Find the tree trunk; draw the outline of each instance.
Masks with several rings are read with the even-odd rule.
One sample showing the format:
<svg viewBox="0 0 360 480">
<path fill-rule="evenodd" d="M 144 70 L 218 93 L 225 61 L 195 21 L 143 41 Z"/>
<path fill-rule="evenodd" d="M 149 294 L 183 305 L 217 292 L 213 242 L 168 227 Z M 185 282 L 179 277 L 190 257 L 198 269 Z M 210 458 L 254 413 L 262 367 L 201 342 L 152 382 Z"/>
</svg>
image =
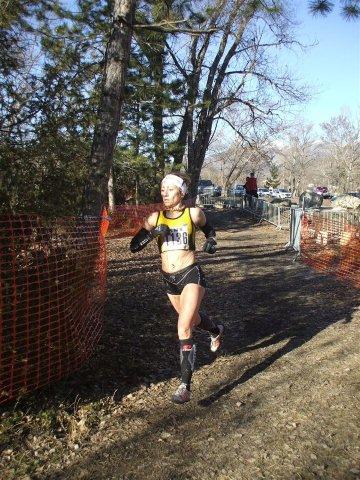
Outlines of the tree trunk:
<svg viewBox="0 0 360 480">
<path fill-rule="evenodd" d="M 193 68 L 192 74 L 188 76 L 188 117 L 183 119 L 187 121 L 188 155 L 188 172 L 191 177 L 191 182 L 189 192 L 191 196 L 195 196 L 198 182 L 205 157 L 210 141 L 213 123 L 215 118 L 218 113 L 218 102 L 228 66 L 235 55 L 238 47 L 243 37 L 244 32 L 254 13 L 251 9 L 245 13 L 238 26 L 235 38 L 230 46 L 228 43 L 233 25 L 232 20 L 236 17 L 239 7 L 241 7 L 243 2 L 235 3 L 232 8 L 232 12 L 226 25 L 215 56 L 212 62 L 208 67 L 209 71 L 206 82 L 205 88 L 201 96 L 201 105 L 196 128 L 194 129 L 195 106 L 199 101 L 199 94 L 201 82 L 204 81 L 201 74 L 203 69 L 205 58 L 205 54 L 209 46 L 209 36 L 205 39 L 202 47 L 198 50 L 198 41 L 197 37 L 193 42 L 191 50 L 191 61 Z"/>
<path fill-rule="evenodd" d="M 165 168 L 164 134 L 163 121 L 164 117 L 163 98 L 163 93 L 164 85 L 163 87 L 164 67 L 164 36 L 160 36 L 156 59 L 152 59 L 152 66 L 155 90 L 153 116 L 153 127 L 154 149 L 157 173 L 163 179 Z"/>
<path fill-rule="evenodd" d="M 174 161 L 174 165 L 178 165 L 182 164 L 186 149 L 187 139 L 187 134 L 189 126 L 189 117 L 188 108 L 186 107 L 183 118 L 183 120 L 174 151 L 173 153 Z"/>
<path fill-rule="evenodd" d="M 103 205 L 107 203 L 108 195 L 108 182 L 113 160 L 113 154 L 119 127 L 121 111 L 124 95 L 124 84 L 129 58 L 131 37 L 132 33 L 131 26 L 133 22 L 136 0 L 114 0 L 113 13 L 114 20 L 112 30 L 108 44 L 105 59 L 105 71 L 99 107 L 90 158 L 90 173 L 85 197 L 85 214 L 98 216 Z"/>
<path fill-rule="evenodd" d="M 108 199 L 109 213 L 113 213 L 115 207 L 114 188 L 114 183 L 113 168 L 111 168 L 109 177 L 108 186 Z"/>
<path fill-rule="evenodd" d="M 139 205 L 139 187 L 138 189 L 139 181 L 139 176 L 137 172 L 135 175 L 135 204 L 138 205 Z"/>
<path fill-rule="evenodd" d="M 191 153 L 188 159 L 188 173 L 190 174 L 191 180 L 189 191 L 190 196 L 196 196 L 197 189 L 197 185 L 199 180 L 207 149 L 209 145 L 210 140 L 213 121 L 213 117 L 209 116 L 203 123 L 203 125 L 199 124 L 197 131 L 196 137 L 195 141 L 189 142 L 188 151 L 188 156 L 190 151 Z M 192 134 L 190 139 L 193 139 Z"/>
<path fill-rule="evenodd" d="M 163 108 L 161 104 L 155 99 L 154 109 L 153 126 L 154 144 L 154 148 L 157 170 L 158 175 L 163 179 L 165 168 L 165 161 L 164 142 L 163 119 Z"/>
</svg>

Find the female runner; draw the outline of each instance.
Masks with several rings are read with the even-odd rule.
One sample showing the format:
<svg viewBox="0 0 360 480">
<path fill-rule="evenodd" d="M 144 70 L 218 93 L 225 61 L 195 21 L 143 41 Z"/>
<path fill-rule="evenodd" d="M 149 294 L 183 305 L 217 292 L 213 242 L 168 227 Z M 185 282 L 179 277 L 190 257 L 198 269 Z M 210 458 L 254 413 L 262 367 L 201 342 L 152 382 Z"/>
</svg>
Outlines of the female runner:
<svg viewBox="0 0 360 480">
<path fill-rule="evenodd" d="M 131 239 L 130 248 L 133 253 L 141 250 L 152 240 L 156 237 L 160 251 L 162 266 L 162 276 L 170 302 L 178 314 L 178 321 L 177 328 L 180 345 L 180 355 L 181 383 L 172 397 L 173 402 L 182 404 L 189 401 L 191 397 L 190 389 L 192 376 L 195 366 L 196 348 L 192 335 L 193 328 L 197 327 L 210 333 L 210 350 L 215 353 L 220 347 L 224 328 L 222 324 L 216 325 L 206 314 L 199 312 L 206 286 L 204 274 L 195 257 L 195 228 L 199 227 L 204 234 L 206 239 L 202 250 L 210 254 L 214 254 L 216 250 L 215 230 L 207 221 L 205 215 L 201 209 L 197 207 L 189 208 L 184 205 L 183 200 L 188 188 L 188 180 L 186 176 L 179 173 L 172 173 L 165 176 L 161 184 L 161 193 L 165 209 L 160 212 L 154 212 L 145 220 L 144 227 Z"/>
</svg>

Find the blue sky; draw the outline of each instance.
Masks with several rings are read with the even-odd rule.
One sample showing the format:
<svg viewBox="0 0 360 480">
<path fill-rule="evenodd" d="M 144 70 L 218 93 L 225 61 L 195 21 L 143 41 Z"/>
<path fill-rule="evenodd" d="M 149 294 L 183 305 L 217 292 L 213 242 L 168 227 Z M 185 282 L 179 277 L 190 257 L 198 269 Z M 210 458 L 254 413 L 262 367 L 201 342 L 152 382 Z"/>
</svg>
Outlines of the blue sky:
<svg viewBox="0 0 360 480">
<path fill-rule="evenodd" d="M 304 119 L 317 125 L 341 113 L 344 108 L 354 114 L 359 113 L 360 97 L 360 21 L 347 21 L 339 14 L 339 9 L 335 9 L 332 13 L 325 17 L 319 16 L 314 17 L 307 11 L 307 0 L 294 2 L 298 21 L 302 23 L 298 27 L 298 38 L 305 44 L 319 43 L 307 51 L 294 54 L 286 52 L 282 61 L 288 64 L 292 71 L 307 84 L 314 85 L 318 93 L 309 104 L 301 107 L 301 114 Z"/>
<path fill-rule="evenodd" d="M 308 10 L 308 0 L 289 0 L 299 23 L 297 30 L 296 39 L 307 45 L 317 42 L 315 46 L 311 47 L 305 52 L 299 50 L 296 54 L 285 49 L 281 55 L 280 65 L 288 65 L 290 69 L 301 82 L 312 86 L 314 91 L 318 92 L 309 103 L 298 107 L 299 114 L 307 121 L 318 125 L 341 113 L 342 109 L 349 111 L 355 115 L 360 113 L 360 20 L 354 21 L 347 21 L 341 16 L 338 5 L 340 1 L 333 1 L 338 6 L 327 16 L 313 16 Z M 61 0 L 68 5 L 74 5 L 74 0 Z"/>
</svg>

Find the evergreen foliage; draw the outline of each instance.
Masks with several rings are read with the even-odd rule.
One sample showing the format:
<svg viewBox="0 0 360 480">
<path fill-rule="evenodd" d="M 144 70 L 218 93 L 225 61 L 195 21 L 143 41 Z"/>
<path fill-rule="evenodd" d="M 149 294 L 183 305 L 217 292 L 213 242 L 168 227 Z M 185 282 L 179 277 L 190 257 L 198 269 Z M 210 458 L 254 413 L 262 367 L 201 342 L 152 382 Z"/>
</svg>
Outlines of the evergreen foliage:
<svg viewBox="0 0 360 480">
<path fill-rule="evenodd" d="M 40 2 L 19 2 L 18 9 L 1 21 L 9 26 L 3 32 L 3 39 L 11 39 L 13 47 L 1 56 L 0 92 L 3 99 L 0 120 L 0 167 L 4 173 L 0 186 L 1 210 L 6 211 L 21 211 L 45 213 L 51 215 L 67 215 L 79 213 L 87 168 L 87 161 L 96 111 L 98 88 L 100 77 L 100 60 L 102 56 L 98 51 L 99 36 L 104 34 L 102 27 L 91 28 L 92 20 L 102 24 L 104 19 L 100 8 L 89 11 L 89 2 L 79 1 L 79 10 L 75 13 L 61 9 L 56 1 Z"/>
<path fill-rule="evenodd" d="M 267 178 L 265 183 L 266 187 L 270 188 L 268 187 L 276 188 L 280 185 L 281 181 L 279 178 L 279 168 L 277 165 L 273 164 L 271 164 L 269 169 L 270 177 Z"/>
<path fill-rule="evenodd" d="M 342 0 L 340 3 L 341 12 L 345 19 L 350 20 L 359 18 L 360 14 L 360 9 L 359 0 Z M 334 2 L 327 0 L 311 0 L 309 3 L 309 9 L 312 14 L 328 15 L 332 11 L 334 7 Z"/>
</svg>

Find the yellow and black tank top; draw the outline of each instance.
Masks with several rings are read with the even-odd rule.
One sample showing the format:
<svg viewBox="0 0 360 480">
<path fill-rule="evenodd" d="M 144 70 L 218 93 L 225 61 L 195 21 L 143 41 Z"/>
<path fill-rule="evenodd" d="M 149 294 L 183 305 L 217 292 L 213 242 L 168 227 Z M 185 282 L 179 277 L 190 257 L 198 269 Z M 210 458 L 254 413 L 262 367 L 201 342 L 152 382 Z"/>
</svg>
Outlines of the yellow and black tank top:
<svg viewBox="0 0 360 480">
<path fill-rule="evenodd" d="M 166 215 L 166 211 L 161 211 L 158 216 L 156 226 L 161 224 L 169 226 L 170 232 L 165 238 L 158 237 L 158 244 L 160 252 L 164 252 L 178 250 L 195 250 L 195 227 L 192 221 L 189 208 L 185 208 L 177 218 L 168 218 Z"/>
</svg>

